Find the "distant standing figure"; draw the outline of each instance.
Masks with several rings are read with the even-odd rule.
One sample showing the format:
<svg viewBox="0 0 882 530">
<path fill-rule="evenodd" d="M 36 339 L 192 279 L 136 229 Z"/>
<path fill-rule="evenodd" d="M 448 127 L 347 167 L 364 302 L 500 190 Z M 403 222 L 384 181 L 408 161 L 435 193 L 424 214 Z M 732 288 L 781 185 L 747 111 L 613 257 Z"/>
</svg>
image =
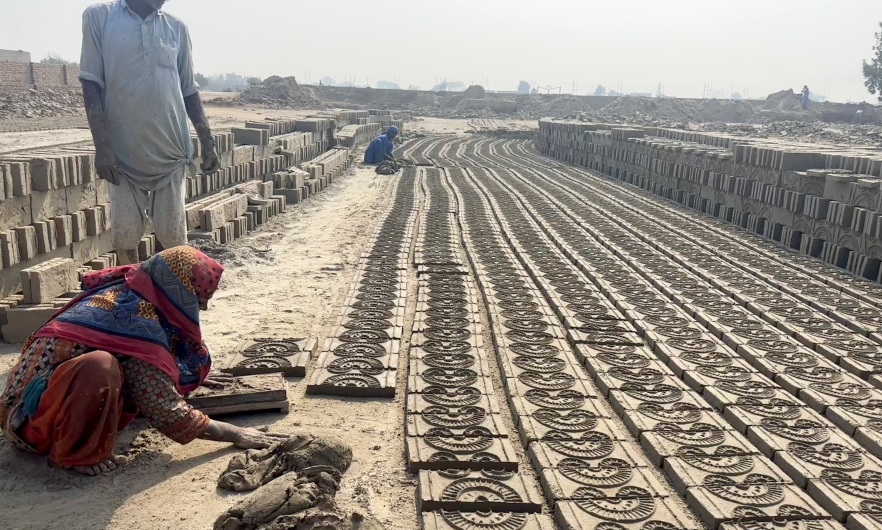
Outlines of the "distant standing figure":
<svg viewBox="0 0 882 530">
<path fill-rule="evenodd" d="M 394 141 L 399 132 L 398 128 L 394 125 L 387 128 L 386 132 L 378 136 L 371 142 L 366 150 L 364 161 L 367 164 L 379 164 L 386 160 L 394 159 L 393 155 Z"/>
<path fill-rule="evenodd" d="M 83 39 L 79 78 L 82 82 L 84 102 L 96 150 L 96 171 L 99 177 L 113 184 L 110 188 L 112 239 L 122 264 L 137 263 L 137 247 L 151 220 L 158 240 L 164 249 L 187 244 L 184 206 L 187 169 L 195 172 L 193 147 L 186 118 L 192 121 L 202 147 L 202 171 L 208 175 L 218 170 L 219 164 L 211 132 L 198 91 L 191 53 L 191 42 L 187 26 L 176 17 L 160 11 L 166 0 L 116 0 L 112 2 L 90 6 L 83 14 Z"/>
<path fill-rule="evenodd" d="M 860 110 L 857 110 L 853 118 L 852 124 L 862 124 L 863 120 L 863 109 L 858 109 Z"/>
<path fill-rule="evenodd" d="M 810 97 L 810 91 L 806 84 L 804 86 L 802 90 L 802 108 L 804 109 L 808 109 L 809 105 Z"/>
</svg>

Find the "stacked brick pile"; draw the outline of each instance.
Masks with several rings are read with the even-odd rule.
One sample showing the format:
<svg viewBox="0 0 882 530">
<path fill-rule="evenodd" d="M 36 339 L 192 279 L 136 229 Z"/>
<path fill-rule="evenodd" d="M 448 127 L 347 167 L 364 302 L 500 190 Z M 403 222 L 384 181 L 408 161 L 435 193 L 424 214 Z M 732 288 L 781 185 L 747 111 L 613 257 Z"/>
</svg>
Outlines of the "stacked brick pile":
<svg viewBox="0 0 882 530">
<path fill-rule="evenodd" d="M 545 120 L 540 121 L 538 148 L 541 153 L 597 170 L 736 225 L 796 250 L 876 281 L 882 280 L 882 245 L 880 241 L 882 206 L 882 151 L 876 149 L 833 147 L 765 139 L 755 139 L 673 130 Z"/>
<path fill-rule="evenodd" d="M 108 184 L 95 174 L 93 147 L 82 145 L 39 149 L 23 153 L 0 155 L 0 322 L 6 342 L 19 342 L 48 319 L 68 298 L 60 298 L 78 287 L 78 273 L 117 265 L 111 241 Z M 297 120 L 273 120 L 246 123 L 244 127 L 213 135 L 221 167 L 216 174 L 187 176 L 187 219 L 189 240 L 209 239 L 222 244 L 238 238 L 278 213 L 325 188 L 350 167 L 354 158 L 350 150 L 370 140 L 363 135 L 341 148 L 336 148 L 336 115 L 324 115 Z M 140 241 L 139 258 L 144 260 L 156 251 L 156 239 L 151 234 Z M 341 121 L 368 120 L 368 111 L 343 111 Z M 194 164 L 201 166 L 201 146 L 194 136 Z M 33 296 L 33 285 L 39 285 L 39 296 Z"/>
</svg>

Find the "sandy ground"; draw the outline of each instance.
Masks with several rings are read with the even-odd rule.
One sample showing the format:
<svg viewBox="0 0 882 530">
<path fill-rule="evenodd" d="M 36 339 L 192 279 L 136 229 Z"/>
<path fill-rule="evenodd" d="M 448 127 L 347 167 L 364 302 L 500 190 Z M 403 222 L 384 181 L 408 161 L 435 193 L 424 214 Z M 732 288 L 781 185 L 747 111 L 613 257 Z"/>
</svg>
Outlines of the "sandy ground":
<svg viewBox="0 0 882 530">
<path fill-rule="evenodd" d="M 308 201 L 272 220 L 268 225 L 220 251 L 226 268 L 220 289 L 203 318 L 204 333 L 219 365 L 241 338 L 253 335 L 326 337 L 334 326 L 361 253 L 389 202 L 393 178 L 377 176 L 371 169 L 359 169 Z M 230 495 L 215 488 L 216 479 L 235 450 L 227 445 L 198 440 L 186 446 L 175 445 L 148 428 L 138 438 L 142 447 L 132 451 L 131 442 L 141 423 L 126 430 L 118 444 L 118 452 L 142 455 L 133 464 L 107 477 L 85 478 L 47 467 L 45 459 L 23 454 L 0 441 L 0 507 L 4 528 L 29 529 L 85 529 L 194 530 L 207 528 L 232 502 Z M 233 417 L 232 422 L 242 425 L 270 425 L 271 431 L 342 435 L 354 449 L 354 462 L 344 479 L 338 501 L 344 509 L 373 513 L 391 530 L 417 528 L 414 503 L 415 479 L 403 471 L 403 391 L 395 401 L 304 396 L 306 380 L 290 379 L 291 412 L 286 416 L 263 414 Z M 18 347 L 6 344 L 0 351 L 0 377 L 2 381 L 17 356 Z"/>
</svg>

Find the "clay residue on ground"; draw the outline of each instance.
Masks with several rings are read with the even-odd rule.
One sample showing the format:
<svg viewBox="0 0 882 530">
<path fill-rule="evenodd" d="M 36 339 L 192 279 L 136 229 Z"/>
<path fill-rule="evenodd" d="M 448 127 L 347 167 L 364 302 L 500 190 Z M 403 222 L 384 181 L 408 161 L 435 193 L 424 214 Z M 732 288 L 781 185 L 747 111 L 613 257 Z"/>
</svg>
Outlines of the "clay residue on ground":
<svg viewBox="0 0 882 530">
<path fill-rule="evenodd" d="M 380 177 L 371 169 L 358 169 L 307 201 L 272 220 L 258 230 L 226 247 L 220 256 L 226 268 L 221 286 L 202 318 L 204 335 L 219 367 L 241 338 L 252 336 L 326 337 L 334 326 L 360 256 L 380 217 L 388 208 L 393 177 Z M 82 477 L 47 467 L 45 458 L 25 454 L 0 441 L 0 503 L 5 527 L 20 529 L 88 529 L 203 530 L 236 501 L 232 495 L 216 489 L 217 479 L 236 450 L 228 445 L 198 440 L 186 446 L 175 445 L 139 421 L 123 433 L 116 449 L 132 463 L 108 477 Z M 336 501 L 345 513 L 358 512 L 376 516 L 388 530 L 411 530 L 417 526 L 414 502 L 415 478 L 405 473 L 403 462 L 403 391 L 393 400 L 305 396 L 305 380 L 289 379 L 290 414 L 265 413 L 235 416 L 231 421 L 244 426 L 269 425 L 272 432 L 307 432 L 319 436 L 339 436 L 353 448 L 354 461 L 344 478 Z M 20 345 L 0 346 L 0 382 L 5 379 L 20 350 Z"/>
</svg>

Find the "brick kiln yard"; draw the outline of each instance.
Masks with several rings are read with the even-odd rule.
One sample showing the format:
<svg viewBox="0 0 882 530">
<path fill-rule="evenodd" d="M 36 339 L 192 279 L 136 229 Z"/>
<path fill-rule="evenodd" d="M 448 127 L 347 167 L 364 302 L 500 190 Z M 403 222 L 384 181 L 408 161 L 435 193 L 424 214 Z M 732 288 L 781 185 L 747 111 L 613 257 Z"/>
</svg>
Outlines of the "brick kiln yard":
<svg viewBox="0 0 882 530">
<path fill-rule="evenodd" d="M 302 113 L 209 108 L 220 137 L 231 126 L 228 164 L 221 181 L 193 181 L 191 236 L 227 267 L 220 289 L 203 318 L 204 333 L 220 368 L 241 351 L 240 340 L 257 337 L 317 339 L 314 353 L 259 358 L 256 365 L 306 373 L 289 379 L 287 416 L 273 411 L 233 416 L 240 425 L 269 425 L 272 431 L 336 435 L 352 446 L 354 459 L 335 498 L 342 511 L 374 515 L 387 529 L 533 530 L 570 529 L 858 530 L 882 528 L 882 289 L 879 282 L 882 153 L 877 149 L 557 120 L 530 122 L 427 119 L 403 123 L 408 140 L 395 153 L 417 164 L 387 178 L 361 166 L 343 170 L 388 116 Z M 204 529 L 240 497 L 215 488 L 234 450 L 199 440 L 180 447 L 138 422 L 120 439 L 118 450 L 130 463 L 107 477 L 87 478 L 48 468 L 41 460 L 0 445 L 0 503 L 5 528 Z M 5 269 L 20 268 L 31 299 L 7 291 L 6 327 L 21 321 L 14 311 L 57 302 L 37 266 L 65 250 L 70 260 L 84 241 L 100 240 L 106 221 L 95 190 L 82 240 L 66 241 L 66 216 L 75 224 L 80 211 L 32 209 L 27 223 L 3 228 L 16 234 L 45 233 L 28 258 L 0 245 Z M 27 194 L 6 193 L 7 201 L 92 183 L 60 162 L 54 180 L 40 180 L 41 160 L 65 160 L 88 152 L 77 132 L 0 133 L 0 165 L 26 164 L 37 187 Z M 11 366 L 21 345 L 0 348 L 0 375 Z M 95 243 L 90 267 L 111 264 L 114 256 Z M 350 149 L 325 152 L 331 136 Z"/>
</svg>

